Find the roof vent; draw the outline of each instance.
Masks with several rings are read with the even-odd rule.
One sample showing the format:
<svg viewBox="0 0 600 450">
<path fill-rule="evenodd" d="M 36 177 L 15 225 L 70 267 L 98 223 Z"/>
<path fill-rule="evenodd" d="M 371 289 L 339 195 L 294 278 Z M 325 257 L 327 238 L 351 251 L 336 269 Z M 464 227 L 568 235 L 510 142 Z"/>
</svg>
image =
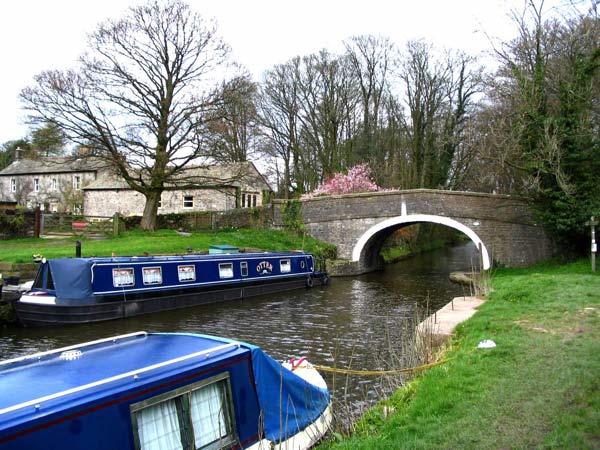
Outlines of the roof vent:
<svg viewBox="0 0 600 450">
<path fill-rule="evenodd" d="M 79 350 L 67 350 L 69 351 L 65 351 L 60 354 L 60 359 L 67 360 L 74 360 L 79 358 L 84 354 Z"/>
</svg>

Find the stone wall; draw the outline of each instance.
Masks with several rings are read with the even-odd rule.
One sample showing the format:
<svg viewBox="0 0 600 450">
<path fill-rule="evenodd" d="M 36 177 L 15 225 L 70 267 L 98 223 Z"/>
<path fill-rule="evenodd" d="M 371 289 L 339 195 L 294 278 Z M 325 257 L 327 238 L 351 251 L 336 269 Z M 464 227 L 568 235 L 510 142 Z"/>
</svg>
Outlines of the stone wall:
<svg viewBox="0 0 600 450">
<path fill-rule="evenodd" d="M 200 211 L 222 211 L 235 209 L 237 205 L 236 197 L 237 193 L 234 187 L 218 189 L 200 189 L 166 190 L 161 194 L 161 204 L 158 210 L 158 214 L 182 213 Z M 125 216 L 142 215 L 145 204 L 145 197 L 139 192 L 127 189 L 90 189 L 85 191 L 84 202 L 84 212 L 86 216 L 112 216 L 116 211 Z M 242 191 L 246 196 L 251 195 L 255 197 L 257 207 L 262 206 L 262 192 L 256 191 Z M 193 197 L 193 207 L 188 207 L 184 201 L 184 197 Z"/>
<path fill-rule="evenodd" d="M 494 261 L 507 266 L 524 266 L 549 257 L 552 253 L 552 245 L 542 227 L 536 224 L 527 200 L 515 197 L 474 193 L 420 189 L 416 190 L 323 197 L 302 202 L 302 220 L 308 233 L 314 237 L 337 245 L 339 258 L 351 259 L 354 247 L 363 234 L 372 227 L 387 219 L 400 216 L 425 215 L 449 218 L 472 230 L 482 241 Z M 365 250 L 360 262 L 363 269 L 367 270 L 375 264 L 378 248 L 388 235 L 400 226 L 385 231 L 374 237 Z M 275 226 L 283 226 L 282 201 L 277 201 L 274 214 Z"/>
<path fill-rule="evenodd" d="M 158 210 L 158 214 L 183 213 L 188 212 L 213 210 L 211 211 L 232 209 L 236 207 L 236 193 L 234 188 L 220 190 L 204 189 L 194 189 L 175 191 L 164 191 L 161 197 L 161 205 Z M 116 211 L 125 216 L 142 215 L 146 199 L 141 193 L 131 190 L 113 190 L 104 189 L 100 190 L 86 190 L 84 206 L 85 216 L 112 216 Z M 193 196 L 193 207 L 184 206 L 184 196 Z"/>
</svg>

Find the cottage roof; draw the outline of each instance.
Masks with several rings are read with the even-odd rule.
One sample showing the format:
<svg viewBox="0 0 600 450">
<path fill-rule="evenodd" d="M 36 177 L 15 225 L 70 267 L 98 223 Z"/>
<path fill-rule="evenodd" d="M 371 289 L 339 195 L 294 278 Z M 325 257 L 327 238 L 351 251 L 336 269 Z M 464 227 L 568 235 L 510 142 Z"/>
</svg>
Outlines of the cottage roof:
<svg viewBox="0 0 600 450">
<path fill-rule="evenodd" d="M 53 173 L 90 172 L 97 171 L 105 166 L 99 159 L 93 158 L 83 158 L 72 156 L 63 156 L 59 157 L 44 157 L 36 159 L 22 159 L 14 161 L 8 166 L 0 171 L 0 176 L 19 175 L 48 174 Z"/>
<path fill-rule="evenodd" d="M 270 189 L 270 187 L 262 175 L 256 168 L 252 162 L 244 162 L 209 166 L 190 166 L 177 176 L 178 181 L 167 185 L 167 189 L 180 188 L 185 187 L 192 188 L 196 186 L 203 187 L 217 187 L 232 186 L 230 187 L 253 186 L 256 190 Z M 105 173 L 96 180 L 87 185 L 83 189 L 87 191 L 92 190 L 121 190 L 130 188 L 123 178 L 113 174 Z"/>
</svg>

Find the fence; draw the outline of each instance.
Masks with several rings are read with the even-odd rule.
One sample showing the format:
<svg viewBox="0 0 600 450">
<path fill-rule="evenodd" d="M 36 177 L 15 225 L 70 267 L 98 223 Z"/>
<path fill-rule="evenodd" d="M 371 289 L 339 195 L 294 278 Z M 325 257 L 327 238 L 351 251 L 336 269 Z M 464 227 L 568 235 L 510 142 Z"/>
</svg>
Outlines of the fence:
<svg viewBox="0 0 600 450">
<path fill-rule="evenodd" d="M 86 216 L 60 213 L 46 213 L 42 215 L 40 234 L 47 236 L 58 235 L 84 235 L 88 236 L 118 234 L 119 230 L 118 218 L 115 224 L 115 216 L 111 217 L 95 216 Z"/>
<path fill-rule="evenodd" d="M 116 235 L 124 229 L 134 229 L 139 228 L 141 216 L 121 218 L 116 212 L 112 217 L 98 216 L 87 216 L 64 213 L 52 213 L 44 212 L 38 210 L 18 210 L 0 211 L 0 239 L 9 239 L 26 237 L 83 235 L 87 236 Z M 191 231 L 196 230 L 216 230 L 230 228 L 269 228 L 273 222 L 273 208 L 268 205 L 260 208 L 241 208 L 224 211 L 207 211 L 177 214 L 158 215 L 157 220 L 157 228 Z"/>
<path fill-rule="evenodd" d="M 202 211 L 186 213 L 174 213 L 157 216 L 157 228 L 162 229 L 171 229 L 188 231 L 215 230 L 230 228 L 263 228 L 271 226 L 273 219 L 273 209 L 269 206 L 254 208 L 240 208 L 223 211 Z M 126 229 L 138 229 L 141 221 L 141 216 L 134 216 L 122 218 L 125 224 Z"/>
</svg>

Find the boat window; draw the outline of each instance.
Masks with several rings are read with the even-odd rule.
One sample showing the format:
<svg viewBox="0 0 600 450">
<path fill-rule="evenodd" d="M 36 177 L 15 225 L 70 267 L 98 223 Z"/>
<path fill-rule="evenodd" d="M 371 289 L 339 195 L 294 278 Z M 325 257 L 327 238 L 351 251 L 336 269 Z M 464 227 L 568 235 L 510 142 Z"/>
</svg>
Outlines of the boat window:
<svg viewBox="0 0 600 450">
<path fill-rule="evenodd" d="M 248 263 L 246 262 L 242 262 L 240 263 L 241 275 L 244 276 L 248 276 Z"/>
<path fill-rule="evenodd" d="M 115 268 L 112 270 L 113 274 L 113 284 L 115 287 L 132 286 L 134 285 L 134 273 L 133 268 Z"/>
<path fill-rule="evenodd" d="M 195 266 L 193 265 L 181 265 L 179 266 L 178 267 L 178 273 L 179 281 L 182 282 L 191 281 L 195 281 L 196 277 L 195 272 Z"/>
<path fill-rule="evenodd" d="M 161 449 L 176 450 L 183 449 L 182 443 L 180 426 L 178 418 L 178 410 L 176 400 L 170 400 L 145 408 L 138 413 L 137 420 L 137 428 L 140 444 L 139 448 L 144 450 L 149 449 Z"/>
<path fill-rule="evenodd" d="M 291 267 L 290 260 L 288 259 L 284 260 L 280 260 L 280 269 L 281 273 L 288 273 L 291 271 Z"/>
<path fill-rule="evenodd" d="M 162 284 L 162 272 L 160 267 L 144 267 L 142 270 L 143 278 L 143 282 L 145 285 L 149 285 Z"/>
<path fill-rule="evenodd" d="M 219 264 L 219 274 L 220 278 L 233 278 L 234 275 L 233 270 L 233 264 L 231 263 L 221 263 L 223 264 Z"/>
<path fill-rule="evenodd" d="M 212 444 L 227 442 L 227 437 L 232 435 L 232 422 L 229 416 L 225 413 L 228 412 L 226 390 L 226 379 L 221 381 L 208 385 L 191 393 L 190 398 L 190 411 L 195 440 L 195 449 L 205 449 Z"/>
<path fill-rule="evenodd" d="M 205 449 L 229 448 L 236 440 L 230 382 L 227 373 L 216 377 L 145 400 L 131 406 L 133 429 L 137 450 L 171 450 L 188 448 Z"/>
</svg>

